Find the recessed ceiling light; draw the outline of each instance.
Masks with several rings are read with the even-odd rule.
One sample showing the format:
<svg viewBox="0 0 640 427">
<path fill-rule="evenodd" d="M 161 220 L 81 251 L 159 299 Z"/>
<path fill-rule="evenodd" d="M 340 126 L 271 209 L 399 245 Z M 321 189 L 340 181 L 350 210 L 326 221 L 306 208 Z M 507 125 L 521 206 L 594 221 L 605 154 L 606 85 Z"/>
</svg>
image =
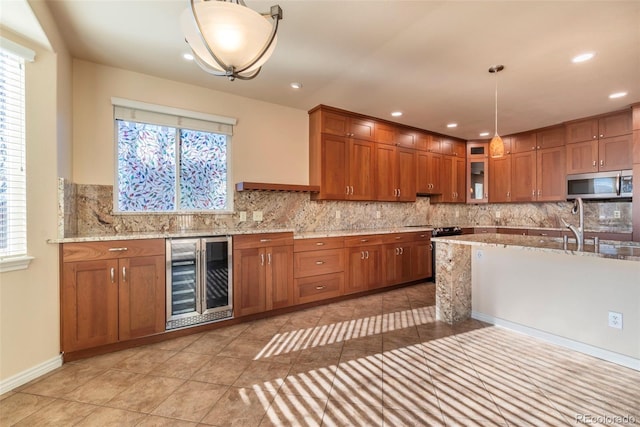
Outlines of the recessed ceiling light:
<svg viewBox="0 0 640 427">
<path fill-rule="evenodd" d="M 183 58 L 190 61 L 194 60 L 194 56 L 193 55 L 189 53 L 185 53 L 184 55 L 183 53 Z"/>
<path fill-rule="evenodd" d="M 447 128 L 455 128 L 459 125 L 456 123 L 449 123 L 448 125 L 447 123 Z"/>
<path fill-rule="evenodd" d="M 294 89 L 300 89 L 304 86 L 301 83 L 297 82 L 292 82 L 291 84 L 290 82 L 290 87 Z"/>
<path fill-rule="evenodd" d="M 391 116 L 395 117 L 399 117 L 402 116 L 403 113 L 400 111 L 395 111 L 391 113 Z"/>
<path fill-rule="evenodd" d="M 479 134 L 479 136 L 484 137 L 488 136 L 491 134 L 488 132 L 483 132 Z"/>
<path fill-rule="evenodd" d="M 625 92 L 616 92 L 618 93 L 613 93 L 609 95 L 609 98 L 612 99 L 620 98 L 625 96 L 629 93 Z"/>
<path fill-rule="evenodd" d="M 595 54 L 591 52 L 587 52 L 587 53 L 580 54 L 571 59 L 573 63 L 579 63 L 587 61 L 593 58 Z"/>
</svg>

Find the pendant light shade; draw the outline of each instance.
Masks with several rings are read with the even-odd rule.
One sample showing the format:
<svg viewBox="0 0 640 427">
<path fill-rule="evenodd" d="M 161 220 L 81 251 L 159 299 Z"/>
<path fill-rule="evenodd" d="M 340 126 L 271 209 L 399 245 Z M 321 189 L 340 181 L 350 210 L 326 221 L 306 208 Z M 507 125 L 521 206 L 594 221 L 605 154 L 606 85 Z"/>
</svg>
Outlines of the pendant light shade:
<svg viewBox="0 0 640 427">
<path fill-rule="evenodd" d="M 215 76 L 225 76 L 232 80 L 238 79 L 248 80 L 257 76 L 262 66 L 269 58 L 273 52 L 277 43 L 276 34 L 279 20 L 282 19 L 282 9 L 278 6 L 273 6 L 266 17 L 245 6 L 243 0 L 190 0 L 190 7 L 183 12 L 181 18 L 181 26 L 187 42 L 193 53 L 195 61 L 202 69 Z"/>
<path fill-rule="evenodd" d="M 489 146 L 489 153 L 491 157 L 500 157 L 504 156 L 505 149 L 504 148 L 504 143 L 502 139 L 498 133 L 498 92 L 497 77 L 497 73 L 504 69 L 504 65 L 495 65 L 490 68 L 488 72 L 496 74 L 495 87 L 495 132 L 494 136 L 491 140 Z"/>
</svg>

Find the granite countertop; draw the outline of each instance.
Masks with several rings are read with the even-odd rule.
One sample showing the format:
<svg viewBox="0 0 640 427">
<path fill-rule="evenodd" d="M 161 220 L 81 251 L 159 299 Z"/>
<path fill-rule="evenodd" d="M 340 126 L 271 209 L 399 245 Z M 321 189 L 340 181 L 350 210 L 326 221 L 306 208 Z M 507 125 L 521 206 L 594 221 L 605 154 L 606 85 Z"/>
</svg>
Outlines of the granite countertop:
<svg viewBox="0 0 640 427">
<path fill-rule="evenodd" d="M 568 249 L 563 249 L 563 238 L 515 235 L 490 233 L 486 234 L 474 234 L 433 238 L 433 242 L 442 242 L 466 245 L 516 248 L 526 250 L 531 250 L 567 254 L 635 261 L 640 261 L 640 242 L 626 242 L 602 240 L 599 245 L 599 249 L 597 253 L 592 239 L 586 239 L 584 251 L 576 251 L 575 240 L 570 239 Z"/>
<path fill-rule="evenodd" d="M 163 238 L 191 238 L 216 236 L 269 233 L 290 232 L 294 233 L 294 239 L 319 238 L 363 235 L 374 234 L 386 234 L 406 232 L 412 232 L 431 231 L 432 227 L 392 227 L 390 228 L 358 229 L 323 231 L 296 231 L 292 229 L 281 228 L 275 229 L 221 229 L 193 230 L 178 232 L 159 232 L 115 234 L 103 235 L 80 236 L 50 239 L 46 242 L 54 244 L 57 243 L 69 243 L 103 241 L 148 239 Z"/>
<path fill-rule="evenodd" d="M 565 227 L 550 227 L 530 226 L 526 226 L 482 225 L 475 225 L 471 226 L 462 226 L 462 228 L 493 229 L 502 229 L 500 228 L 509 229 L 534 230 L 562 231 L 566 231 L 569 230 Z M 621 229 L 620 227 L 606 226 L 588 228 L 584 231 L 589 232 L 612 233 L 629 234 L 633 233 L 631 229 Z"/>
</svg>

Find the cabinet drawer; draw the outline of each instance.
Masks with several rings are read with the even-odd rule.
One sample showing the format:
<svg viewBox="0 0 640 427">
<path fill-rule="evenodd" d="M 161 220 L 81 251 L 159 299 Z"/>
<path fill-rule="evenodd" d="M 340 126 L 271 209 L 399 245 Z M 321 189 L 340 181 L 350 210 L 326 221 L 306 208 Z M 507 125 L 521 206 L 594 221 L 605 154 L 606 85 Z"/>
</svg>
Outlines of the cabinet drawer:
<svg viewBox="0 0 640 427">
<path fill-rule="evenodd" d="M 345 237 L 344 242 L 345 247 L 352 247 L 372 245 L 377 245 L 382 244 L 382 240 L 381 235 L 363 235 L 359 236 Z"/>
<path fill-rule="evenodd" d="M 302 252 L 294 254 L 294 277 L 298 278 L 340 272 L 344 270 L 344 251 L 341 248 L 337 249 Z"/>
<path fill-rule="evenodd" d="M 297 239 L 294 240 L 294 252 L 315 251 L 320 250 L 331 249 L 344 248 L 344 238 L 340 237 L 334 237 L 332 238 L 319 238 Z"/>
<path fill-rule="evenodd" d="M 299 304 L 336 297 L 341 295 L 344 287 L 344 273 L 335 273 L 318 276 L 296 279 L 294 282 L 295 302 Z"/>
<path fill-rule="evenodd" d="M 401 243 L 410 242 L 414 241 L 414 233 L 406 232 L 408 233 L 386 234 L 381 236 L 382 243 L 385 244 Z"/>
<path fill-rule="evenodd" d="M 284 232 L 282 233 L 271 233 L 257 234 L 239 235 L 233 236 L 233 245 L 234 249 L 238 249 L 257 248 L 271 246 L 280 246 L 293 245 L 293 232 Z"/>
<path fill-rule="evenodd" d="M 430 240 L 432 236 L 432 232 L 430 231 L 426 231 L 422 232 L 419 232 L 411 233 L 413 237 L 413 241 L 428 241 Z"/>
<path fill-rule="evenodd" d="M 165 239 L 141 239 L 139 240 L 123 240 L 92 242 L 70 243 L 64 243 L 62 246 L 62 254 L 63 262 L 85 261 L 94 260 L 144 256 L 165 255 Z"/>
</svg>

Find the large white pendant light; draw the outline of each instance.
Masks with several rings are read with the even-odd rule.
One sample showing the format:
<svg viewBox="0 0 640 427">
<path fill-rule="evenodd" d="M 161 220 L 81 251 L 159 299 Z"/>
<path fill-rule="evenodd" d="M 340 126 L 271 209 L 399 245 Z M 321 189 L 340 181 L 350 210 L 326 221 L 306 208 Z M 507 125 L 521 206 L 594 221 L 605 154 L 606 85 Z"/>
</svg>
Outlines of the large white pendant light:
<svg viewBox="0 0 640 427">
<path fill-rule="evenodd" d="M 504 156 L 504 143 L 502 139 L 498 133 L 498 91 L 497 74 L 504 69 L 504 65 L 495 65 L 489 68 L 489 72 L 496 74 L 495 81 L 495 132 L 494 136 L 491 140 L 489 146 L 489 152 L 491 157 L 500 157 Z"/>
<path fill-rule="evenodd" d="M 208 73 L 218 76 L 225 76 L 232 80 L 239 79 L 248 80 L 257 76 L 262 66 L 270 57 L 276 47 L 278 22 L 282 19 L 282 9 L 278 6 L 272 6 L 268 14 L 262 15 L 247 7 L 243 0 L 190 0 L 190 7 L 183 12 L 181 18 L 182 29 L 187 42 L 193 53 L 196 63 Z"/>
</svg>

